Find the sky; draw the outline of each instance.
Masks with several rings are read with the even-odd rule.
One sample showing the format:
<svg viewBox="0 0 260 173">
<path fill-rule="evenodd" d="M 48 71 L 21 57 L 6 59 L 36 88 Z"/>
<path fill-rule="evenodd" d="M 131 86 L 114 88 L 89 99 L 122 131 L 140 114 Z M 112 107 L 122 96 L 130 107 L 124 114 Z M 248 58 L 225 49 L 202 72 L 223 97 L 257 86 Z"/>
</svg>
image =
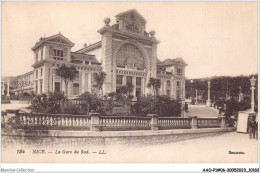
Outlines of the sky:
<svg viewBox="0 0 260 173">
<path fill-rule="evenodd" d="M 160 60 L 182 57 L 188 65 L 186 68 L 186 77 L 191 79 L 207 77 L 228 75 L 232 76 L 241 75 L 250 75 L 258 72 L 257 43 L 257 2 L 2 2 L 2 50 L 1 54 L 2 62 L 2 76 L 14 76 L 22 74 L 32 70 L 33 58 L 33 53 L 31 49 L 40 37 L 47 37 L 61 32 L 64 36 L 70 39 L 75 44 L 71 51 L 75 51 L 83 47 L 84 43 L 90 44 L 101 40 L 101 35 L 96 31 L 104 26 L 104 18 L 111 17 L 111 24 L 115 24 L 115 17 L 117 14 L 130 9 L 135 9 L 147 20 L 146 31 L 156 30 L 155 36 L 160 42 L 157 49 L 157 55 Z"/>
</svg>

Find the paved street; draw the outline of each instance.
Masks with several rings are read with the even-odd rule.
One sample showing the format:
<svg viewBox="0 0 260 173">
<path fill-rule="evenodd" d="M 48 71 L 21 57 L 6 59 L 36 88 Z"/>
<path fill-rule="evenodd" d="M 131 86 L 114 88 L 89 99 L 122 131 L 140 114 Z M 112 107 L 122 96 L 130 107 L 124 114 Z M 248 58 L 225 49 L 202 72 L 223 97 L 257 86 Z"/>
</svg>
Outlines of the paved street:
<svg viewBox="0 0 260 173">
<path fill-rule="evenodd" d="M 206 107 L 206 105 L 189 105 L 188 110 L 187 114 L 186 112 L 185 115 L 186 116 L 191 116 L 206 117 L 217 117 L 218 115 L 218 109 L 216 109 L 212 107 Z"/>
<path fill-rule="evenodd" d="M 136 162 L 150 161 L 151 162 L 155 161 L 157 162 L 188 163 L 210 163 L 208 162 L 217 163 L 253 163 L 257 162 L 258 154 L 258 140 L 254 139 L 249 139 L 248 134 L 239 133 L 235 132 L 231 132 L 220 135 L 212 136 L 171 143 L 152 146 L 130 149 L 126 150 L 128 151 L 121 150 L 128 154 L 126 156 L 122 154 L 122 158 L 119 160 L 123 162 L 129 160 Z M 242 152 L 245 154 L 229 154 L 229 151 L 234 152 Z"/>
</svg>

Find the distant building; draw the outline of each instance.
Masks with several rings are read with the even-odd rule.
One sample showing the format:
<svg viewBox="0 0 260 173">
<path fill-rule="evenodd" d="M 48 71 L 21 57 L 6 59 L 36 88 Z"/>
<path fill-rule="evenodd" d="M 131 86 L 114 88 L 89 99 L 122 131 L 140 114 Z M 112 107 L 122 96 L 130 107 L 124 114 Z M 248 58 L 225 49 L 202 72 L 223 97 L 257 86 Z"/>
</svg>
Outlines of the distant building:
<svg viewBox="0 0 260 173">
<path fill-rule="evenodd" d="M 172 59 L 168 59 L 162 62 L 157 59 L 157 45 L 160 42 L 154 37 L 155 32 L 146 33 L 146 20 L 135 10 L 130 10 L 116 15 L 116 24 L 110 25 L 110 20 L 108 17 L 104 21 L 106 25 L 97 31 L 101 34 L 101 41 L 90 45 L 85 44 L 83 48 L 75 52 L 71 52 L 71 48 L 75 45 L 71 41 L 60 33 L 46 38 L 41 38 L 32 49 L 34 52 L 34 62 L 32 66 L 34 70 L 23 75 L 18 76 L 18 86 L 17 91 L 32 91 L 38 94 L 44 93 L 48 93 L 56 91 L 65 91 L 65 86 L 60 77 L 56 73 L 56 69 L 63 64 L 76 66 L 78 73 L 74 81 L 69 83 L 68 90 L 68 96 L 72 98 L 77 96 L 87 91 L 92 92 L 97 92 L 97 86 L 95 80 L 95 76 L 103 70 L 106 74 L 106 78 L 103 87 L 104 94 L 111 92 L 115 92 L 129 81 L 134 85 L 134 96 L 149 94 L 151 90 L 146 87 L 150 77 L 161 79 L 161 87 L 159 91 L 160 95 L 167 95 L 173 98 L 185 98 L 185 68 L 187 65 L 182 58 Z"/>
</svg>

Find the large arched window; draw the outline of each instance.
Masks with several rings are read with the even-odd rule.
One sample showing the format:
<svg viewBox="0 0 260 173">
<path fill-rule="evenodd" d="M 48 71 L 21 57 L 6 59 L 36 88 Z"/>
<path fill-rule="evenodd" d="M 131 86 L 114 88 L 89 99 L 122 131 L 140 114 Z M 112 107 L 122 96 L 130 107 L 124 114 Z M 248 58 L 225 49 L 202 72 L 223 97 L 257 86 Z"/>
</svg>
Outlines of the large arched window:
<svg viewBox="0 0 260 173">
<path fill-rule="evenodd" d="M 144 58 L 140 50 L 135 46 L 131 44 L 127 43 L 122 46 L 121 47 L 118 52 L 117 55 L 116 63 L 118 67 L 125 67 L 125 66 L 129 68 L 137 69 L 142 70 L 145 68 Z"/>
</svg>

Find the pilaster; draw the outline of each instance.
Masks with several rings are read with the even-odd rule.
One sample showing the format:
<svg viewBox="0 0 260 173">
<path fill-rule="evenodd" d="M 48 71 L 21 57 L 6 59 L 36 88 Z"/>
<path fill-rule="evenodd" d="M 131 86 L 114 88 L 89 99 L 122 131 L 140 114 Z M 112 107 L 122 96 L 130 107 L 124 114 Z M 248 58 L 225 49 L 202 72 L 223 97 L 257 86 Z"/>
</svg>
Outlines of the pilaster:
<svg viewBox="0 0 260 173">
<path fill-rule="evenodd" d="M 105 84 L 103 90 L 104 90 L 104 94 L 108 93 L 112 91 L 112 81 L 113 77 L 111 76 L 113 75 L 112 68 L 112 33 L 108 31 L 107 31 L 103 33 L 102 34 L 102 66 L 103 70 L 106 74 L 106 77 L 104 83 Z"/>
</svg>

